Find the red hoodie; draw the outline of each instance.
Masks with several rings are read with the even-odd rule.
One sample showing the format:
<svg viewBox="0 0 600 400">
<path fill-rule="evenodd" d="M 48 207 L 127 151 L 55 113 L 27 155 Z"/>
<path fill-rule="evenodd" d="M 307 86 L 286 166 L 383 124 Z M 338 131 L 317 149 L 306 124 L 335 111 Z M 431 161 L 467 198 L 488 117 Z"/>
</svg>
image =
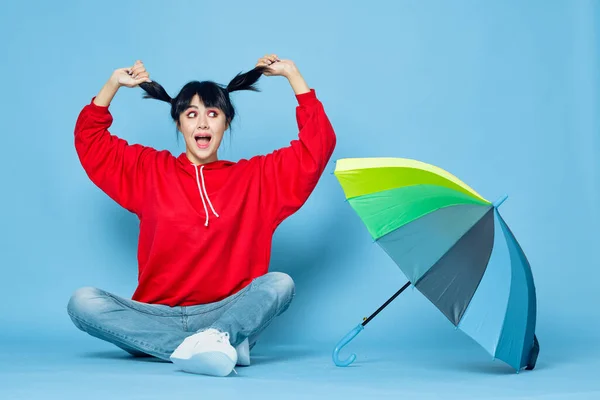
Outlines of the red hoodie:
<svg viewBox="0 0 600 400">
<path fill-rule="evenodd" d="M 140 221 L 138 249 L 138 286 L 131 299 L 143 302 L 173 306 L 188 306 L 218 301 L 239 291 L 255 278 L 268 272 L 273 234 L 278 225 L 302 206 L 314 189 L 332 154 L 336 143 L 336 136 L 322 105 L 312 90 L 296 96 L 298 103 L 296 115 L 300 135 L 290 145 L 267 154 L 233 162 L 221 160 L 195 167 L 184 153 L 176 157 L 166 150 L 161 151 L 137 144 L 131 145 L 107 131 L 114 120 L 107 107 L 98 106 L 92 102 L 84 107 L 78 118 L 75 129 L 75 147 L 83 168 L 93 183 L 124 208 L 136 214 Z"/>
</svg>

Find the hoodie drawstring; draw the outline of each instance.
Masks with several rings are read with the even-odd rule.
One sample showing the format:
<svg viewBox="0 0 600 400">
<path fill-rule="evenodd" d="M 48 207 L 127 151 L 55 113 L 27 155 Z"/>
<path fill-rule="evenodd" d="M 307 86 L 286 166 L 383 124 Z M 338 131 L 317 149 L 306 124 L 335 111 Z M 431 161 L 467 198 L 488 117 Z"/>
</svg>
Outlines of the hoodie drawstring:
<svg viewBox="0 0 600 400">
<path fill-rule="evenodd" d="M 207 193 L 204 180 L 203 172 L 204 164 L 200 168 L 200 178 L 198 173 L 198 169 L 196 165 L 192 164 L 194 167 L 196 174 L 196 179 L 200 195 L 206 215 L 206 219 L 205 226 L 208 226 L 209 219 L 209 215 L 204 196 L 206 196 L 206 200 L 208 203 L 214 215 L 218 218 L 219 216 L 214 209 Z M 200 180 L 201 177 L 201 182 Z"/>
</svg>

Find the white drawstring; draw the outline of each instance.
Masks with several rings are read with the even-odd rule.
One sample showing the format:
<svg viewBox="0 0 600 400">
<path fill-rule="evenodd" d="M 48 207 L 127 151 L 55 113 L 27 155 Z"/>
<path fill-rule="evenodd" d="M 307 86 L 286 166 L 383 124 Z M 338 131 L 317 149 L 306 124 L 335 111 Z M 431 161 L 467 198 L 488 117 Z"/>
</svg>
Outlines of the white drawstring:
<svg viewBox="0 0 600 400">
<path fill-rule="evenodd" d="M 214 209 L 211 203 L 208 195 L 206 189 L 204 181 L 203 172 L 204 164 L 200 169 L 200 173 L 202 181 L 202 187 L 206 196 L 206 199 L 213 213 L 216 217 L 220 217 L 219 216 Z"/>
<path fill-rule="evenodd" d="M 219 216 L 214 209 L 207 193 L 206 189 L 202 169 L 203 171 L 204 165 L 200 169 L 200 174 L 202 181 L 202 186 L 200 182 L 200 179 L 196 165 L 192 164 L 194 167 L 196 174 L 196 179 L 200 195 L 203 205 L 206 217 L 205 226 L 208 226 L 209 219 L 209 215 L 204 198 L 203 191 L 206 196 L 206 199 L 211 209 L 216 217 L 220 217 Z"/>
</svg>

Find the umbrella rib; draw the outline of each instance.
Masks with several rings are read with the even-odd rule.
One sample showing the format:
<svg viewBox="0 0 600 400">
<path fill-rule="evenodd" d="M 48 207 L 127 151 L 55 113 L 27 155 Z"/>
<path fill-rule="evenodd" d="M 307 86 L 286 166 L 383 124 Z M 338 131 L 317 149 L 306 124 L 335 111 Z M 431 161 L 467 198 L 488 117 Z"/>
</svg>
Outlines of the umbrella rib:
<svg viewBox="0 0 600 400">
<path fill-rule="evenodd" d="M 480 222 L 487 214 L 492 208 L 490 207 L 476 222 L 459 237 L 454 242 L 433 264 L 432 262 L 432 267 L 438 263 L 444 256 L 446 254 L 454 249 L 462 239 L 462 238 L 470 232 L 476 224 Z M 420 277 L 414 283 L 415 287 L 427 274 L 431 268 L 430 268 Z"/>
</svg>

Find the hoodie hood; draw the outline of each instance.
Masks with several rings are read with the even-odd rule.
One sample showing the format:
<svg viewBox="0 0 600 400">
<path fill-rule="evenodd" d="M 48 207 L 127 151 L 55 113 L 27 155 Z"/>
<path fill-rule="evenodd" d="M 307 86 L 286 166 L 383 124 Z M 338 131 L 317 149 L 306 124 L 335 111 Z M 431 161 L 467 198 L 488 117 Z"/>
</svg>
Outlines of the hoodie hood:
<svg viewBox="0 0 600 400">
<path fill-rule="evenodd" d="M 182 168 L 185 171 L 191 176 L 195 176 L 195 171 L 194 173 L 195 168 L 193 162 L 187 158 L 186 152 L 182 152 L 177 158 L 178 163 Z M 204 170 L 213 170 L 225 168 L 235 165 L 235 162 L 230 161 L 226 160 L 219 160 L 201 165 L 204 166 Z"/>
</svg>

